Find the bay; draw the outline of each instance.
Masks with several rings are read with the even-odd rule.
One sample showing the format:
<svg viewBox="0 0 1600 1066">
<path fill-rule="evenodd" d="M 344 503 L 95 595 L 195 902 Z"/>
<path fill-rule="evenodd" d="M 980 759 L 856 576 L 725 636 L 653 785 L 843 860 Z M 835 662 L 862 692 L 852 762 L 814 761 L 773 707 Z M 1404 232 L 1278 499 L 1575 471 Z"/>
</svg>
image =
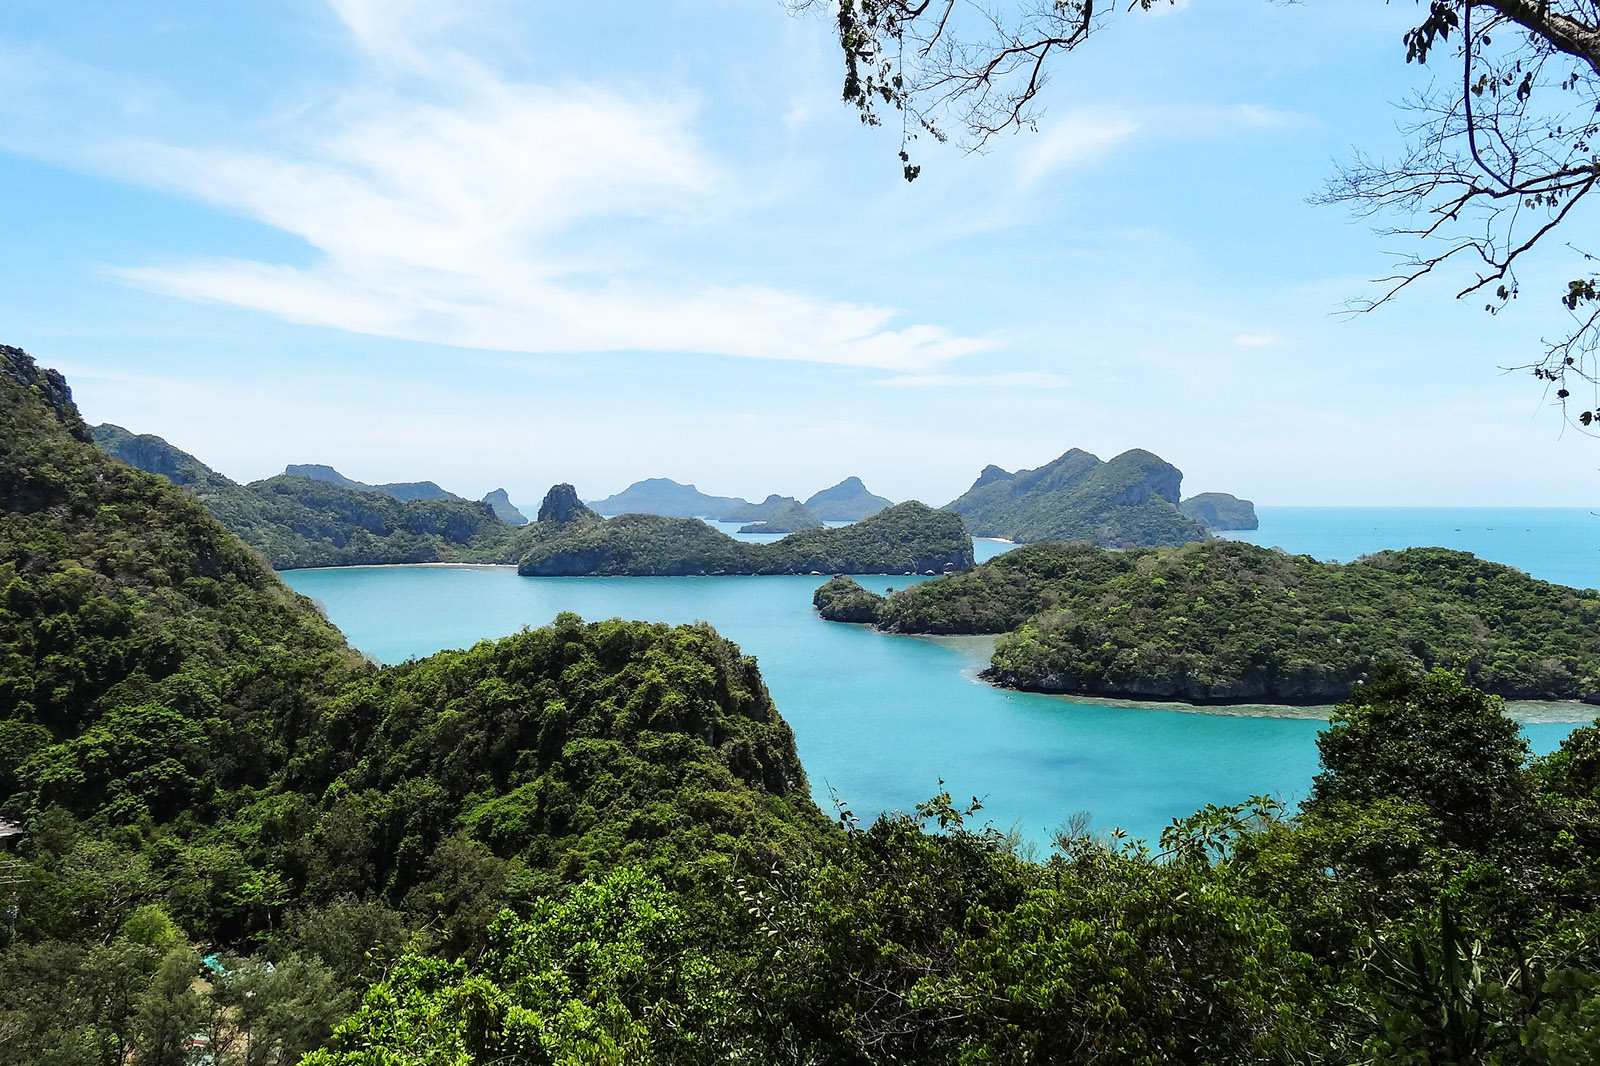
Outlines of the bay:
<svg viewBox="0 0 1600 1066">
<path fill-rule="evenodd" d="M 810 605 L 816 577 L 624 578 L 523 578 L 507 567 L 406 566 L 291 571 L 282 575 L 291 586 L 321 602 L 355 647 L 388 664 L 546 624 L 564 610 L 591 620 L 620 617 L 677 624 L 704 620 L 756 657 L 779 710 L 791 724 L 817 800 L 828 811 L 836 798 L 864 819 L 884 810 L 908 810 L 946 785 L 961 801 L 976 795 L 985 805 L 980 817 L 1039 843 L 1078 811 L 1089 812 L 1096 828 L 1118 826 L 1152 842 L 1166 825 L 1208 803 L 1232 803 L 1262 793 L 1292 804 L 1304 798 L 1317 767 L 1315 742 L 1327 709 L 1233 708 L 1207 710 L 1005 692 L 976 681 L 990 646 L 985 638 L 910 639 L 820 620 Z M 1600 551 L 1584 541 L 1586 511 L 1476 509 L 1259 508 L 1263 528 L 1246 535 L 1252 541 L 1326 558 L 1346 559 L 1385 547 L 1433 544 L 1467 548 L 1552 580 L 1585 586 L 1600 584 Z M 1547 752 L 1594 710 L 1559 705 L 1518 709 L 1533 749 Z M 922 578 L 862 577 L 866 587 L 883 592 Z M 982 539 L 974 544 L 980 561 L 1011 546 Z"/>
</svg>

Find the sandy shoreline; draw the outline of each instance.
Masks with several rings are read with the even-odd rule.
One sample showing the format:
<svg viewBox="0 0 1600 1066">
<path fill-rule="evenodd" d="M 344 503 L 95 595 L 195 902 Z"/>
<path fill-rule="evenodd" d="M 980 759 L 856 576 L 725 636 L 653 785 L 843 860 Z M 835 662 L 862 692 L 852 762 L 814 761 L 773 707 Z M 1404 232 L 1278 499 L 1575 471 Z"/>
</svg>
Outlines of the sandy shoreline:
<svg viewBox="0 0 1600 1066">
<path fill-rule="evenodd" d="M 401 568 L 431 568 L 494 571 L 507 569 L 516 570 L 517 564 L 491 564 L 456 562 L 430 562 L 426 563 L 366 564 L 355 564 L 339 566 L 311 567 L 299 567 L 280 571 L 276 573 L 331 571 L 344 571 L 370 569 L 383 570 Z"/>
<path fill-rule="evenodd" d="M 1086 695 L 1042 693 L 1028 693 L 1075 705 L 1172 711 L 1182 713 L 1238 717 L 1274 718 L 1327 721 L 1334 710 L 1334 705 L 1253 704 L 1198 704 L 1181 701 L 1144 700 Z M 1574 701 L 1506 701 L 1506 714 L 1521 723 L 1563 723 L 1586 724 L 1600 717 L 1600 706 Z M 997 637 L 989 635 L 915 635 L 914 637 L 958 652 L 968 660 L 963 666 L 961 673 L 975 684 L 988 684 L 977 675 L 989 662 Z"/>
</svg>

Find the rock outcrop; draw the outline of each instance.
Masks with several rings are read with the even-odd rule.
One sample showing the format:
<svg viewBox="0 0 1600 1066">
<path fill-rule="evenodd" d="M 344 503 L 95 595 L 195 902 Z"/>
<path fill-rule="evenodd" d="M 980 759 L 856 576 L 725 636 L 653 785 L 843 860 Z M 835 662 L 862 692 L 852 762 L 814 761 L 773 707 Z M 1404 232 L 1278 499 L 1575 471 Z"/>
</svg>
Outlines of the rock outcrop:
<svg viewBox="0 0 1600 1066">
<path fill-rule="evenodd" d="M 529 520 L 510 500 L 506 490 L 502 488 L 497 488 L 486 495 L 481 502 L 489 505 L 499 519 L 503 522 L 510 525 L 526 525 Z"/>
<path fill-rule="evenodd" d="M 600 521 L 602 517 L 582 502 L 571 484 L 563 483 L 554 486 L 548 491 L 541 504 L 536 518 L 539 523 L 551 523 L 562 524 L 580 521 Z"/>
<path fill-rule="evenodd" d="M 1220 531 L 1254 530 L 1259 528 L 1259 521 L 1252 502 L 1226 493 L 1209 492 L 1199 494 L 1182 501 L 1180 508 L 1185 514 L 1201 522 L 1209 529 Z"/>
</svg>

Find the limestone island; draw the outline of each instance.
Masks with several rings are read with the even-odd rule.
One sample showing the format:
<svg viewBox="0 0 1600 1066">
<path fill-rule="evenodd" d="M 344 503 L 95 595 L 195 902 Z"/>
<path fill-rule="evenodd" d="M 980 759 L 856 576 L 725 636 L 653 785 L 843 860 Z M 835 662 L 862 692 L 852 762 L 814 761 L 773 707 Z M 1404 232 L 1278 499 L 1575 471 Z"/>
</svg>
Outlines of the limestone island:
<svg viewBox="0 0 1600 1066">
<path fill-rule="evenodd" d="M 848 578 L 836 578 L 819 587 L 813 599 L 822 617 L 905 634 L 1000 634 L 985 679 L 997 685 L 1021 690 L 1200 703 L 1334 704 L 1391 663 L 1413 670 L 1459 669 L 1469 684 L 1507 699 L 1600 701 L 1600 593 L 1539 581 L 1513 568 L 1440 547 L 1381 552 L 1342 566 L 1233 541 L 1214 540 L 1177 547 L 1111 552 L 1086 543 L 1027 545 L 971 569 L 879 597 Z"/>
<path fill-rule="evenodd" d="M 1194 514 L 1180 505 L 1183 472 L 1153 453 L 1139 448 L 1126 451 L 1107 461 L 1076 447 L 1040 468 L 1011 472 L 991 464 L 984 469 L 968 491 L 943 508 L 961 515 L 973 536 L 1004 539 L 1020 543 L 1086 540 L 1105 547 L 1122 548 L 1174 545 L 1208 539 L 1212 528 L 1255 528 L 1253 506 L 1224 494 L 1203 494 Z M 1220 510 L 1232 518 L 1247 509 L 1251 525 L 1212 525 L 1206 517 Z M 1221 505 L 1222 498 L 1241 506 L 1229 509 Z"/>
<path fill-rule="evenodd" d="M 739 541 L 697 519 L 627 513 L 606 520 L 580 502 L 570 484 L 553 487 L 540 510 L 540 521 L 528 527 L 530 544 L 518 563 L 518 572 L 525 576 L 638 576 L 947 573 L 973 565 L 972 547 L 958 517 L 912 501 L 891 507 L 857 523 L 839 528 L 813 528 L 762 544 Z"/>
</svg>

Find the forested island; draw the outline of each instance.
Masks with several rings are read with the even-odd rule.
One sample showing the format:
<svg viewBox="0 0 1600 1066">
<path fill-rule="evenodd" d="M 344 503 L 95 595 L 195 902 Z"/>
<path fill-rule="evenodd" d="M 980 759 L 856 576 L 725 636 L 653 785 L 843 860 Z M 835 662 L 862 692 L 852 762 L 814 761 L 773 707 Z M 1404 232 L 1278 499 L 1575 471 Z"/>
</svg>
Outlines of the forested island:
<svg viewBox="0 0 1600 1066">
<path fill-rule="evenodd" d="M 1179 547 L 1113 553 L 1086 543 L 1026 545 L 972 569 L 881 597 L 845 577 L 819 587 L 814 601 L 825 618 L 872 624 L 892 633 L 1001 633 L 985 678 L 997 684 L 1027 690 L 1197 702 L 1332 703 L 1390 663 L 1421 670 L 1444 667 L 1460 670 L 1471 684 L 1506 698 L 1600 701 L 1600 593 L 1547 583 L 1463 552 L 1428 547 L 1380 553 L 1343 566 L 1236 542 L 1211 541 Z"/>
<path fill-rule="evenodd" d="M 1177 819 L 1156 843 L 1093 835 L 1081 820 L 1060 827 L 1047 857 L 981 821 L 980 805 L 939 792 L 911 810 L 859 820 L 843 802 L 826 818 L 811 801 L 792 737 L 751 659 L 707 627 L 557 619 L 548 626 L 390 668 L 374 667 L 187 492 L 98 452 L 63 380 L 15 348 L 0 349 L 0 818 L 17 829 L 0 840 L 0 1047 L 7 1060 L 50 1066 L 177 1066 L 198 1046 L 215 1063 L 363 1066 L 386 1062 L 882 1063 L 1058 1062 L 1240 1064 L 1367 1062 L 1583 1063 L 1600 1043 L 1594 901 L 1600 897 L 1600 728 L 1578 728 L 1553 756 L 1533 759 L 1499 703 L 1451 673 L 1384 672 L 1356 690 L 1318 742 L 1324 768 L 1297 812 L 1262 797 Z"/>
<path fill-rule="evenodd" d="M 1106 461 L 1076 447 L 1044 466 L 1013 473 L 991 464 L 984 469 L 968 491 L 943 508 L 962 515 L 972 535 L 1023 542 L 1087 540 L 1106 547 L 1133 547 L 1180 544 L 1209 538 L 1209 530 L 1256 528 L 1253 504 L 1222 493 L 1203 494 L 1186 502 L 1181 498 L 1182 471 L 1149 451 L 1134 448 Z"/>
<path fill-rule="evenodd" d="M 517 568 L 525 576 L 686 576 L 869 573 L 942 573 L 973 565 L 971 542 L 957 517 L 913 501 L 896 505 L 851 525 L 835 528 L 811 528 L 765 544 L 737 540 L 695 519 L 630 513 L 605 520 L 579 503 L 569 486 L 558 486 L 551 492 L 571 499 L 559 508 L 563 521 L 541 521 L 530 527 L 531 541 Z"/>
</svg>

